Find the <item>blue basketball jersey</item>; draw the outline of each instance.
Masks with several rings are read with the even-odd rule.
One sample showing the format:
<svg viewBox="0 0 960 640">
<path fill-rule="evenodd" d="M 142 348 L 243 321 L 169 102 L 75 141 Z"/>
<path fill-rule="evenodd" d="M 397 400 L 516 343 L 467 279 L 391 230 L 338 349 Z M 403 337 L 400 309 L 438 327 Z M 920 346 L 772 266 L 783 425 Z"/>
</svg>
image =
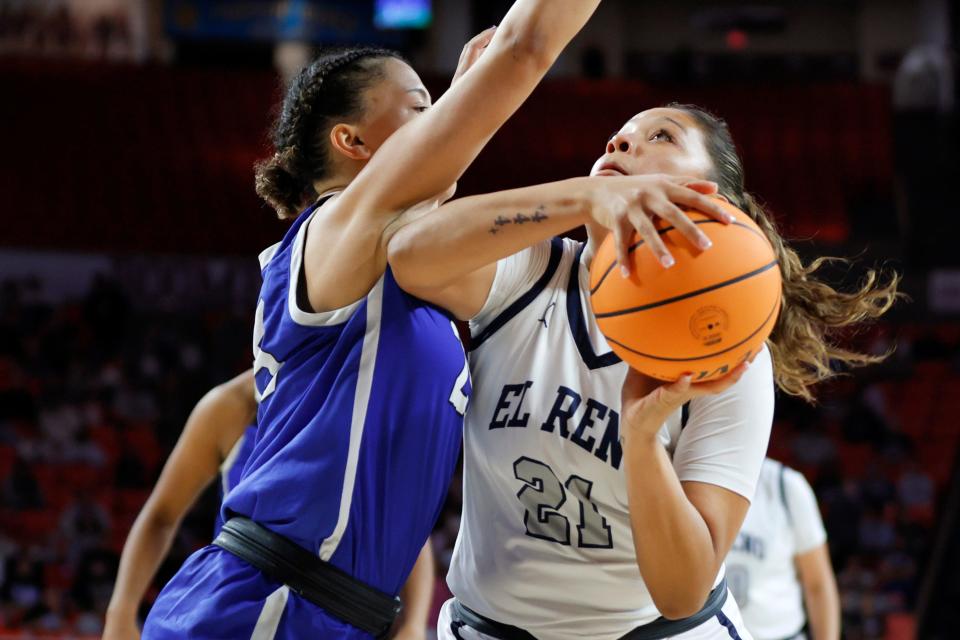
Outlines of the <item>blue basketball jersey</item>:
<svg viewBox="0 0 960 640">
<path fill-rule="evenodd" d="M 219 489 L 221 506 L 225 496 L 229 493 L 230 489 L 237 484 L 241 476 L 244 465 L 252 450 L 256 435 L 256 423 L 247 427 L 245 431 L 237 441 L 220 467 L 220 480 Z M 218 535 L 223 524 L 222 511 L 218 509 L 215 522 L 213 538 Z"/>
<path fill-rule="evenodd" d="M 223 516 L 243 515 L 290 539 L 361 580 L 390 594 L 399 592 L 439 514 L 460 451 L 463 417 L 470 389 L 467 364 L 455 325 L 443 311 L 400 290 L 389 269 L 367 296 L 344 308 L 319 314 L 303 310 L 298 295 L 306 233 L 314 208 L 301 214 L 280 243 L 261 254 L 263 283 L 256 313 L 254 341 L 256 387 L 260 399 L 257 438 L 239 481 L 224 500 Z"/>
</svg>

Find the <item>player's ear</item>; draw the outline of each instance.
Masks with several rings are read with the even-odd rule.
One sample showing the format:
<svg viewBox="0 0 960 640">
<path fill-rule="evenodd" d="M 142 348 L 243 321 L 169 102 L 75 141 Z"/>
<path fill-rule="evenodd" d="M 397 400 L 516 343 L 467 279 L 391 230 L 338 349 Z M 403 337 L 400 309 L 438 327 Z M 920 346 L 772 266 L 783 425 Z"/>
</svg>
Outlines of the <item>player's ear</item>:
<svg viewBox="0 0 960 640">
<path fill-rule="evenodd" d="M 347 158 L 354 160 L 367 160 L 371 157 L 372 152 L 366 145 L 360 136 L 356 126 L 344 123 L 338 123 L 331 128 L 330 135 L 330 142 L 333 150 Z"/>
</svg>

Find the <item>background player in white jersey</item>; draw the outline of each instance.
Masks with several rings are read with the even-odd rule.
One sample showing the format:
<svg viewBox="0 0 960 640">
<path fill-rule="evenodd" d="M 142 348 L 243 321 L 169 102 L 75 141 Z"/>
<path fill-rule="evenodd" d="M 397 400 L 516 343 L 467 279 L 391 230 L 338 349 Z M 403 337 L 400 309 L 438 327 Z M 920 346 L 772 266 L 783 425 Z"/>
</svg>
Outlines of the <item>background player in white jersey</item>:
<svg viewBox="0 0 960 640">
<path fill-rule="evenodd" d="M 830 339 L 835 329 L 884 313 L 896 298 L 896 279 L 880 287 L 875 274 L 854 294 L 839 293 L 813 276 L 818 263 L 805 267 L 744 189 L 741 165 L 726 124 L 694 106 L 646 110 L 633 118 L 608 142 L 592 173 L 620 181 L 637 175 L 636 190 L 625 199 L 597 199 L 584 208 L 575 204 L 584 184 L 573 180 L 459 201 L 397 233 L 390 243 L 390 262 L 400 285 L 471 320 L 473 397 L 466 419 L 463 521 L 448 580 L 456 599 L 445 604 L 438 627 L 441 638 L 749 638 L 723 580 L 723 561 L 742 523 L 760 471 L 771 425 L 774 381 L 786 392 L 812 399 L 811 385 L 831 374 L 830 361 L 864 364 L 872 358 L 839 348 Z M 628 370 L 608 349 L 589 308 L 588 268 L 595 244 L 613 228 L 624 256 L 630 228 L 636 228 L 667 267 L 672 263 L 648 216 L 662 216 L 705 250 L 710 244 L 670 200 L 720 216 L 702 196 L 691 198 L 682 184 L 721 195 L 754 217 L 775 247 L 784 277 L 784 306 L 768 346 L 722 381 L 691 386 L 689 377 L 660 387 Z M 590 243 L 543 239 L 583 223 L 590 223 Z"/>
<path fill-rule="evenodd" d="M 826 534 L 814 493 L 802 474 L 768 457 L 763 464 L 756 492 L 745 520 L 726 562 L 728 582 L 741 610 L 746 627 L 757 640 L 803 640 L 805 623 L 809 621 L 810 637 L 814 640 L 837 640 L 840 636 L 840 615 L 839 596 L 826 541 Z"/>
</svg>

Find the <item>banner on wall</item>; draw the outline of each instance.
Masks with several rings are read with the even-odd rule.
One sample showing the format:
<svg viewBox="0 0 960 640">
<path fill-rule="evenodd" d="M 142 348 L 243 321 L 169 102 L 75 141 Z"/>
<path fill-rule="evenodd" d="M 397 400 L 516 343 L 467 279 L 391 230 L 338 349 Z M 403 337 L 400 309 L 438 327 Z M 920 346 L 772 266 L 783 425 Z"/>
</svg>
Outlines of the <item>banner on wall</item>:
<svg viewBox="0 0 960 640">
<path fill-rule="evenodd" d="M 176 39 L 242 40 L 253 41 L 297 41 L 328 44 L 366 42 L 396 45 L 402 34 L 394 29 L 426 27 L 430 22 L 429 1 L 393 3 L 403 5 L 388 12 L 384 8 L 384 3 L 371 0 L 168 0 L 165 6 L 165 21 L 167 33 Z M 407 21 L 391 24 L 385 17 L 398 16 Z"/>
</svg>

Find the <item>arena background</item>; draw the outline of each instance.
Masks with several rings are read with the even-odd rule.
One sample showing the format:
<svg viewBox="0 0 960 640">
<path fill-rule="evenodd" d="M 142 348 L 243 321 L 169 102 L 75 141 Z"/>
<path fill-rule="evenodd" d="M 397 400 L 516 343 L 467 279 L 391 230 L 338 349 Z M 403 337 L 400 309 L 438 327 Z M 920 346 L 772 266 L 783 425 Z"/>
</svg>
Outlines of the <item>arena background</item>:
<svg viewBox="0 0 960 640">
<path fill-rule="evenodd" d="M 314 46 L 373 41 L 402 49 L 438 97 L 447 85 L 462 45 L 474 33 L 501 20 L 508 0 L 129 0 L 0 0 L 0 145 L 0 584 L 0 638 L 77 638 L 98 636 L 123 542 L 192 406 L 207 389 L 250 366 L 252 314 L 259 283 L 255 253 L 279 239 L 285 228 L 252 191 L 252 164 L 269 152 L 265 134 L 284 74 L 299 68 Z M 911 301 L 850 341 L 875 353 L 897 347 L 890 361 L 827 385 L 816 408 L 779 396 L 770 453 L 804 472 L 818 493 L 841 590 L 845 638 L 955 638 L 960 568 L 958 443 L 960 399 L 960 258 L 955 239 L 957 156 L 955 49 L 958 8 L 946 0 L 605 0 L 595 17 L 564 54 L 547 79 L 486 149 L 460 183 L 461 195 L 586 174 L 610 132 L 636 111 L 670 101 L 696 102 L 728 118 L 744 157 L 749 188 L 761 196 L 805 255 L 856 255 L 860 265 L 884 264 L 902 270 Z M 209 541 L 217 497 L 212 489 L 188 517 L 154 585 L 160 587 L 191 551 Z M 446 596 L 443 577 L 458 525 L 460 481 L 456 478 L 433 539 L 438 561 L 437 600 Z M 854 284 L 862 267 L 832 269 L 831 280 Z"/>
</svg>

